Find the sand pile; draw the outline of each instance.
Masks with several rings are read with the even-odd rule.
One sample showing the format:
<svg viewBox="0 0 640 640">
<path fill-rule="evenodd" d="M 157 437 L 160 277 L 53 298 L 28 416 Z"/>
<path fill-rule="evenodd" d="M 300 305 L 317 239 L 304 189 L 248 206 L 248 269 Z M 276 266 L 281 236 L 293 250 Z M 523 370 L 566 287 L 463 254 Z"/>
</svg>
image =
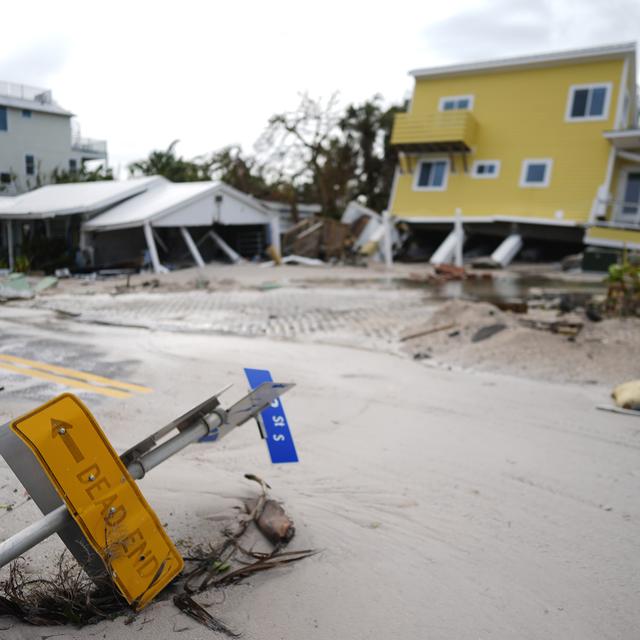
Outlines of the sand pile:
<svg viewBox="0 0 640 640">
<path fill-rule="evenodd" d="M 452 366 L 484 371 L 492 371 L 553 381 L 614 385 L 622 381 L 638 377 L 640 373 L 640 318 L 612 319 L 592 323 L 581 313 L 559 314 L 555 311 L 538 311 L 526 314 L 516 314 L 502 311 L 490 304 L 461 301 L 452 301 L 439 306 L 428 325 L 441 330 L 404 341 L 405 349 L 416 359 Z M 583 323 L 583 328 L 575 337 L 522 326 L 528 320 L 557 321 Z M 407 330 L 406 334 L 417 333 L 430 327 L 425 326 Z"/>
</svg>

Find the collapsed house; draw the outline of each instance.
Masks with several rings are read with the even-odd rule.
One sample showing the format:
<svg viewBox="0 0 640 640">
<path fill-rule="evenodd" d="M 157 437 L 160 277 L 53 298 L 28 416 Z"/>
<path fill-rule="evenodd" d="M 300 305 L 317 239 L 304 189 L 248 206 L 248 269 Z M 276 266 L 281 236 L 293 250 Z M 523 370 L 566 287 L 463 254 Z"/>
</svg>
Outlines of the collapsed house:
<svg viewBox="0 0 640 640">
<path fill-rule="evenodd" d="M 126 180 L 50 185 L 16 197 L 0 199 L 0 248 L 9 268 L 13 270 L 20 254 L 30 253 L 38 256 L 36 268 L 47 270 L 71 264 L 77 269 L 108 267 L 152 267 L 155 272 L 164 271 L 168 265 L 180 266 L 184 262 L 200 265 L 221 255 L 234 262 L 244 258 L 261 257 L 269 244 L 279 253 L 282 227 L 293 224 L 291 206 L 284 204 L 263 202 L 221 182 L 173 183 L 160 175 Z M 319 208 L 315 205 L 300 205 L 297 215 L 312 216 Z"/>
<path fill-rule="evenodd" d="M 451 262 L 457 247 L 456 217 L 464 226 L 465 255 L 490 255 L 494 265 L 507 266 L 528 244 L 577 251 L 587 244 L 586 252 L 640 248 L 640 133 L 638 121 L 635 42 L 617 45 L 411 71 L 415 83 L 409 111 L 396 114 L 390 143 L 399 156 L 389 207 L 392 216 L 408 224 L 428 248 L 432 263 Z"/>
</svg>

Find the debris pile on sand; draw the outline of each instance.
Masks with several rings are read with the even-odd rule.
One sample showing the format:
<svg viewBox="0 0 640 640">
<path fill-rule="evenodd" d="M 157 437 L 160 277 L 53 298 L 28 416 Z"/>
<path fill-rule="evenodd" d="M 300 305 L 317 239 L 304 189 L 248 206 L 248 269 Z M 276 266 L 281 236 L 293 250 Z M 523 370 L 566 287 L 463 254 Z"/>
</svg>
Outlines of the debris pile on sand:
<svg viewBox="0 0 640 640">
<path fill-rule="evenodd" d="M 193 597 L 214 588 L 218 589 L 238 582 L 251 575 L 305 559 L 317 552 L 311 549 L 288 551 L 283 550 L 295 535 L 294 524 L 281 505 L 267 496 L 269 485 L 256 476 L 248 474 L 244 477 L 261 485 L 260 497 L 246 503 L 245 512 L 223 530 L 221 543 L 201 545 L 185 554 L 185 570 L 172 582 L 171 589 L 179 593 L 173 597 L 174 604 L 184 613 L 210 629 L 230 637 L 239 636 L 195 601 Z M 55 576 L 45 578 L 35 578 L 28 576 L 23 559 L 12 563 L 8 578 L 0 586 L 0 616 L 9 616 L 36 626 L 72 624 L 82 626 L 130 614 L 129 624 L 136 616 L 106 573 L 102 579 L 92 581 L 76 562 L 64 553 L 60 556 Z"/>
<path fill-rule="evenodd" d="M 640 353 L 640 318 L 610 319 L 592 323 L 584 314 L 576 312 L 564 314 L 554 310 L 541 310 L 526 314 L 516 314 L 502 311 L 490 304 L 457 300 L 444 303 L 436 309 L 429 322 L 430 327 L 445 327 L 446 330 L 429 332 L 428 326 L 411 328 L 405 334 L 419 334 L 415 338 L 404 340 L 403 348 L 417 360 L 428 360 L 439 364 L 557 381 L 612 384 L 637 376 L 638 364 L 634 354 Z"/>
</svg>

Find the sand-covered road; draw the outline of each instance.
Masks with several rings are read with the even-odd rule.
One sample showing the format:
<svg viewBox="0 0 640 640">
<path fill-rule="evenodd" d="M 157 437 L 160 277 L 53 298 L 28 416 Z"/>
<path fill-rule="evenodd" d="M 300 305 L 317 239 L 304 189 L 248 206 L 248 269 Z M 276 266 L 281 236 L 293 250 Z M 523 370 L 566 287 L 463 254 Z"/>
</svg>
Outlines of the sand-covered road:
<svg viewBox="0 0 640 640">
<path fill-rule="evenodd" d="M 222 525 L 239 501 L 256 491 L 242 476 L 249 471 L 265 478 L 297 522 L 296 548 L 317 547 L 322 553 L 288 568 L 271 572 L 202 599 L 216 615 L 248 639 L 524 639 L 633 639 L 640 628 L 640 425 L 637 418 L 595 411 L 595 405 L 606 400 L 602 387 L 561 385 L 483 373 L 446 371 L 388 353 L 339 346 L 86 325 L 59 319 L 52 312 L 5 308 L 0 317 L 0 351 L 92 371 L 149 386 L 155 392 L 120 400 L 79 392 L 120 451 L 229 382 L 237 383 L 227 396 L 230 402 L 244 393 L 243 366 L 269 367 L 278 379 L 298 384 L 284 400 L 302 461 L 297 466 L 272 466 L 252 424 L 215 446 L 192 446 L 142 480 L 141 487 L 175 541 L 203 542 Z M 1 639 L 30 638 L 116 638 L 197 640 L 215 636 L 178 612 L 169 600 L 152 604 L 129 626 L 121 619 L 85 628 L 33 628 L 0 617 Z M 0 421 L 5 422 L 63 390 L 61 386 L 0 370 Z M 0 512 L 0 537 L 5 537 L 38 517 L 34 506 L 21 500 L 15 478 L 0 460 L 0 504 L 17 503 L 12 512 Z M 51 566 L 61 545 L 52 539 L 28 555 L 32 572 L 40 574 Z"/>
</svg>

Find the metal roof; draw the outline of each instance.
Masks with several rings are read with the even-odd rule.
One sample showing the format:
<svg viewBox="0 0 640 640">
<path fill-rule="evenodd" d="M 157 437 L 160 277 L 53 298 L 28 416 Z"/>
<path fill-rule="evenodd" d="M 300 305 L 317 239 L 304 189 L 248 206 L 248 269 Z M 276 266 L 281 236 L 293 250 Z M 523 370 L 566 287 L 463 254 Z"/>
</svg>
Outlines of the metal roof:
<svg viewBox="0 0 640 640">
<path fill-rule="evenodd" d="M 434 77 L 449 75 L 468 74 L 490 70 L 505 70 L 527 66 L 532 67 L 539 67 L 552 66 L 564 63 L 575 62 L 586 62 L 592 60 L 614 58 L 620 58 L 631 55 L 635 60 L 636 46 L 634 41 L 620 44 L 578 49 L 535 55 L 515 57 L 510 58 L 429 68 L 421 68 L 408 72 L 416 78 Z"/>
<path fill-rule="evenodd" d="M 119 204 L 84 224 L 83 228 L 88 231 L 105 231 L 138 227 L 168 215 L 201 199 L 211 196 L 210 200 L 213 204 L 213 193 L 219 188 L 217 184 L 209 181 L 201 182 L 173 183 L 165 180 L 165 183 L 144 193 Z"/>
<path fill-rule="evenodd" d="M 9 199 L 9 203 L 0 202 L 0 218 L 17 219 L 39 219 L 83 213 L 97 213 L 131 197 L 168 182 L 165 178 L 158 176 L 151 176 L 123 181 L 105 181 L 48 185 Z"/>
</svg>

